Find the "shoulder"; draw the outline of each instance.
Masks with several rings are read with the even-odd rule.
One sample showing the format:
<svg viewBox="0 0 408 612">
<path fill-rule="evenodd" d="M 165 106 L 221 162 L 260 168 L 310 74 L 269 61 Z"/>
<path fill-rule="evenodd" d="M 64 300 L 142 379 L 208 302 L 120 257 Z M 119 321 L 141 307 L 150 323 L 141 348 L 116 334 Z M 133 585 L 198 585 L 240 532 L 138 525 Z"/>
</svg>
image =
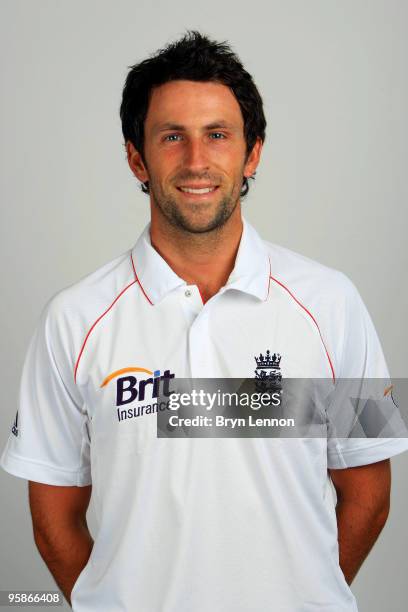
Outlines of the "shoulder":
<svg viewBox="0 0 408 612">
<path fill-rule="evenodd" d="M 349 277 L 341 271 L 323 264 L 306 256 L 282 246 L 263 240 L 269 256 L 271 271 L 271 283 L 282 286 L 300 300 L 304 300 L 307 304 L 319 304 L 319 309 L 335 304 L 338 308 L 355 299 L 358 294 L 356 287 Z"/>
<path fill-rule="evenodd" d="M 134 285 L 136 281 L 131 260 L 131 248 L 104 264 L 94 271 L 86 275 L 76 282 L 61 289 L 50 297 L 43 308 L 40 323 L 53 341 L 62 343 L 68 351 L 74 355 L 83 341 L 84 335 L 95 322 L 101 316 L 129 289 Z"/>
<path fill-rule="evenodd" d="M 301 307 L 313 320 L 317 327 L 332 361 L 336 375 L 341 372 L 347 338 L 352 332 L 363 351 L 366 343 L 365 336 L 373 334 L 372 324 L 368 313 L 356 287 L 350 278 L 341 271 L 330 267 L 291 250 L 264 240 L 269 255 L 271 269 L 270 294 L 274 291 L 283 291 Z"/>
<path fill-rule="evenodd" d="M 131 248 L 104 264 L 94 271 L 86 275 L 76 282 L 58 291 L 52 298 L 55 304 L 61 307 L 73 307 L 85 312 L 88 306 L 93 307 L 99 304 L 104 304 L 112 298 L 113 299 L 129 284 L 135 281 L 131 258 Z"/>
</svg>

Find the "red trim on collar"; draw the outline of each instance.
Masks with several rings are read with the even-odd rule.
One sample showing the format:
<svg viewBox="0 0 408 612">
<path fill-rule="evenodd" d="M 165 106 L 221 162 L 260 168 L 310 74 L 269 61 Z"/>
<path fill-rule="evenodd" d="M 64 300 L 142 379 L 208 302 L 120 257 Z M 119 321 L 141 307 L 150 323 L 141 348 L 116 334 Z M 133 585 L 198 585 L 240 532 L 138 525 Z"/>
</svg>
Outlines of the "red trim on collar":
<svg viewBox="0 0 408 612">
<path fill-rule="evenodd" d="M 309 310 L 301 303 L 285 285 L 278 280 L 272 276 L 269 277 L 273 280 L 278 284 L 287 291 L 290 295 L 296 302 L 311 318 L 315 324 L 317 328 L 323 345 L 328 359 L 332 374 L 333 382 L 337 381 L 336 380 L 335 374 L 332 362 L 324 341 L 318 324 L 316 320 Z"/>
<path fill-rule="evenodd" d="M 131 260 L 134 273 L 136 282 L 138 283 L 144 295 L 150 304 L 153 305 L 153 303 L 149 298 L 144 289 L 138 277 L 136 272 L 132 254 L 131 252 Z"/>
</svg>

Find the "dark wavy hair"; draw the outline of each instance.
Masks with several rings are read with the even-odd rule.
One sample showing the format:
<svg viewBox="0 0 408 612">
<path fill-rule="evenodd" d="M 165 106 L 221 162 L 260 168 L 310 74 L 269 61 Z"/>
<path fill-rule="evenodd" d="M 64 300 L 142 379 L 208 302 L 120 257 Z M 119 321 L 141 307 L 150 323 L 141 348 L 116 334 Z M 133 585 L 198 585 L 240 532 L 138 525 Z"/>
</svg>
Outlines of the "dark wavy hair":
<svg viewBox="0 0 408 612">
<path fill-rule="evenodd" d="M 152 89 L 173 80 L 187 80 L 203 82 L 210 81 L 221 83 L 229 87 L 237 99 L 243 116 L 247 158 L 252 150 L 258 136 L 264 143 L 265 137 L 266 121 L 263 110 L 263 102 L 251 75 L 245 70 L 237 55 L 233 52 L 226 41 L 220 42 L 215 41 L 195 30 L 189 30 L 182 38 L 166 46 L 138 64 L 131 66 L 124 85 L 120 110 L 120 116 L 122 124 L 122 131 L 125 142 L 130 141 L 146 163 L 144 156 L 144 125 Z M 241 193 L 241 197 L 245 196 L 249 189 L 248 179 L 244 177 Z M 141 187 L 144 193 L 149 193 L 149 185 L 147 180 Z"/>
</svg>

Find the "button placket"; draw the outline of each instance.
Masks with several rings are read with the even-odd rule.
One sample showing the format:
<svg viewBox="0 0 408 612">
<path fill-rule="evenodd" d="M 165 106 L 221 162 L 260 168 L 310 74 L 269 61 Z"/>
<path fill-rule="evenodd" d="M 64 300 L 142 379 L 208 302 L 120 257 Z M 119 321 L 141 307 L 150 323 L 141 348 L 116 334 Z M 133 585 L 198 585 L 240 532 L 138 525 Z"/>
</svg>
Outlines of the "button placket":
<svg viewBox="0 0 408 612">
<path fill-rule="evenodd" d="M 189 351 L 190 369 L 193 378 L 204 378 L 213 376 L 210 370 L 211 358 L 211 347 L 207 344 L 209 336 L 208 331 L 208 313 L 204 312 L 199 314 L 191 326 L 189 333 Z"/>
<path fill-rule="evenodd" d="M 197 287 L 193 285 L 188 285 L 183 287 L 180 296 L 181 305 L 188 318 L 188 320 L 192 322 L 202 309 L 203 306 L 201 298 Z"/>
</svg>

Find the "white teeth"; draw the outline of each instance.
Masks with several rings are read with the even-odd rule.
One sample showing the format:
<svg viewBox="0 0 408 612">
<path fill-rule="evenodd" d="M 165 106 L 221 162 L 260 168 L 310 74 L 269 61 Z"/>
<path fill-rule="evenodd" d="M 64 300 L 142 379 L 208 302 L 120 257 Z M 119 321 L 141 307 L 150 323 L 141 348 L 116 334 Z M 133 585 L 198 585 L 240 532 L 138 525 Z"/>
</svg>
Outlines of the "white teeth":
<svg viewBox="0 0 408 612">
<path fill-rule="evenodd" d="M 211 188 L 205 188 L 197 189 L 181 187 L 180 186 L 180 190 L 187 193 L 198 194 L 203 194 L 211 192 L 215 190 L 215 187 Z"/>
</svg>

